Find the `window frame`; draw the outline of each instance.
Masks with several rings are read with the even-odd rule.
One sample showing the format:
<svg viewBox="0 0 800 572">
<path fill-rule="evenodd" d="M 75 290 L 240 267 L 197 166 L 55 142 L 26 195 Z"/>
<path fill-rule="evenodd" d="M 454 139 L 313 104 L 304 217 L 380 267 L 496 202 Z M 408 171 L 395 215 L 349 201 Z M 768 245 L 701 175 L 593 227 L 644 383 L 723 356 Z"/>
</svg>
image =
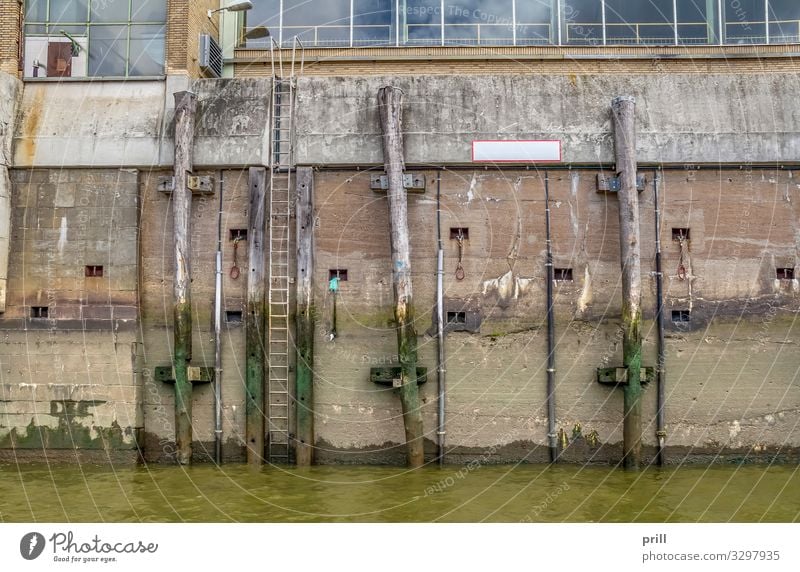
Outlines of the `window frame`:
<svg viewBox="0 0 800 572">
<path fill-rule="evenodd" d="M 106 0 L 86 0 L 86 10 L 85 21 L 69 21 L 51 22 L 50 17 L 51 4 L 52 0 L 40 0 L 46 4 L 44 21 L 23 19 L 23 39 L 25 43 L 31 38 L 45 38 L 52 39 L 61 37 L 57 30 L 70 27 L 81 27 L 85 29 L 85 35 L 81 35 L 79 39 L 85 39 L 86 61 L 85 75 L 81 76 L 61 77 L 49 77 L 23 76 L 24 81 L 75 81 L 126 80 L 142 80 L 163 79 L 166 74 L 166 56 L 168 5 L 168 1 L 164 0 L 164 21 L 144 20 L 133 20 L 133 12 L 135 0 L 125 0 L 127 4 L 127 19 L 123 21 L 91 21 L 93 3 L 103 4 Z M 125 75 L 91 75 L 90 60 L 92 45 L 92 28 L 122 26 L 125 30 Z M 159 26 L 163 43 L 163 59 L 161 63 L 162 73 L 155 75 L 131 75 L 132 62 L 131 57 L 131 34 L 133 26 Z M 44 32 L 28 32 L 28 26 L 40 26 L 44 27 Z M 23 15 L 27 13 L 28 0 L 23 3 Z"/>
</svg>

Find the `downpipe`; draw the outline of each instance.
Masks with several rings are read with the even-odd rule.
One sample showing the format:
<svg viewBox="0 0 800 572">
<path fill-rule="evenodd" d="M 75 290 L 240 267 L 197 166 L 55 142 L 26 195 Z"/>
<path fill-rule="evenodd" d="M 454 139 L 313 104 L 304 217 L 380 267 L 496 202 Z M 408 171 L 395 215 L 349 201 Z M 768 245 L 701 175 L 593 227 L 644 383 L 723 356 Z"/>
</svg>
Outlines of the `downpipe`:
<svg viewBox="0 0 800 572">
<path fill-rule="evenodd" d="M 557 462 L 559 454 L 556 427 L 555 378 L 555 327 L 553 287 L 554 277 L 551 232 L 551 216 L 549 198 L 549 173 L 545 171 L 545 188 L 546 260 L 547 324 L 547 392 L 548 430 L 547 434 L 549 453 L 551 463 Z"/>
<path fill-rule="evenodd" d="M 215 375 L 214 380 L 214 412 L 215 426 L 214 430 L 215 438 L 215 461 L 219 466 L 222 462 L 222 441 L 223 437 L 222 422 L 222 359 L 221 336 L 222 308 L 223 262 L 223 217 L 224 173 L 220 171 L 218 226 L 218 236 L 216 258 L 215 287 L 214 318 Z"/>
<path fill-rule="evenodd" d="M 441 217 L 441 171 L 437 178 L 437 223 L 438 245 L 437 270 L 437 336 L 438 356 L 437 360 L 438 396 L 437 456 L 439 467 L 443 466 L 445 462 L 446 415 L 445 405 L 446 397 L 446 378 L 445 355 L 444 324 L 443 293 L 444 259 L 444 254 L 442 240 Z"/>
<path fill-rule="evenodd" d="M 658 450 L 657 455 L 657 462 L 659 466 L 664 466 L 666 461 L 665 456 L 665 442 L 666 438 L 665 421 L 665 415 L 666 399 L 665 395 L 666 375 L 666 356 L 664 326 L 664 303 L 661 240 L 661 217 L 659 191 L 659 185 L 662 177 L 657 169 L 654 173 L 654 182 L 655 250 L 656 310 L 657 336 L 657 351 L 658 355 L 656 371 L 657 393 L 657 425 L 656 434 Z"/>
</svg>

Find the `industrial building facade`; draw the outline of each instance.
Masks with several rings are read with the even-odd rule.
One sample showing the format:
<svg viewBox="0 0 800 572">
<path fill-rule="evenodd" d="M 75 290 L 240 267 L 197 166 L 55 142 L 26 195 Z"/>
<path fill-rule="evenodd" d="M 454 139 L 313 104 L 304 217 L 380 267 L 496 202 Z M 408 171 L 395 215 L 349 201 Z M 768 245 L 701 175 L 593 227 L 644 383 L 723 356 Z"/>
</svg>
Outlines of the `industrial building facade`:
<svg viewBox="0 0 800 572">
<path fill-rule="evenodd" d="M 642 295 L 641 410 L 642 462 L 700 462 L 797 461 L 800 448 L 800 356 L 798 352 L 800 117 L 797 111 L 800 5 L 784 0 L 651 0 L 633 10 L 619 0 L 365 1 L 268 0 L 254 3 L 174 0 L 0 0 L 0 403 L 0 458 L 172 462 L 217 460 L 289 463 L 404 463 L 409 443 L 406 375 L 399 330 L 395 224 L 389 207 L 399 180 L 407 217 L 407 283 L 413 283 L 412 325 L 424 454 L 427 462 L 548 462 L 554 449 L 560 462 L 617 463 L 623 459 L 623 396 L 628 375 L 623 365 L 620 176 L 611 102 L 622 95 L 635 98 L 635 151 Z M 388 86 L 402 94 L 402 178 L 389 166 L 383 97 Z M 177 282 L 190 292 L 189 329 L 176 332 Z M 189 207 L 176 225 L 176 200 Z M 655 321 L 662 299 L 663 337 Z M 189 349 L 181 367 L 175 356 Z"/>
</svg>

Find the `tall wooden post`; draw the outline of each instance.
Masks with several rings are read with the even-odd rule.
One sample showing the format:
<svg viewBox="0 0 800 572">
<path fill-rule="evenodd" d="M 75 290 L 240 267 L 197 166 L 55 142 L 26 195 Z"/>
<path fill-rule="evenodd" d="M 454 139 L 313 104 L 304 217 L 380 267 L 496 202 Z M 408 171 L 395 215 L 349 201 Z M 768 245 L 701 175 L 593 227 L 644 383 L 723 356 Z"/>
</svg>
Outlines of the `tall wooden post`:
<svg viewBox="0 0 800 572">
<path fill-rule="evenodd" d="M 296 349 L 297 353 L 296 366 L 296 462 L 298 466 L 310 466 L 313 462 L 314 443 L 313 376 L 315 314 L 313 296 L 313 276 L 314 264 L 313 245 L 314 225 L 313 202 L 313 167 L 301 167 L 296 170 L 297 190 L 296 223 L 297 251 L 297 276 Z"/>
<path fill-rule="evenodd" d="M 265 252 L 266 168 L 254 167 L 249 169 L 249 209 L 248 248 L 248 270 L 246 310 L 246 364 L 245 371 L 246 407 L 246 436 L 248 464 L 259 465 L 264 461 L 265 413 L 264 386 L 265 380 L 265 297 L 266 285 Z"/>
<path fill-rule="evenodd" d="M 619 210 L 622 281 L 623 366 L 627 369 L 627 383 L 624 387 L 624 419 L 623 438 L 624 468 L 629 469 L 638 469 L 641 458 L 642 423 L 641 418 L 641 385 L 640 380 L 642 343 L 641 328 L 641 263 L 635 127 L 635 99 L 629 96 L 614 98 L 612 105 L 617 173 L 620 180 Z"/>
<path fill-rule="evenodd" d="M 174 141 L 174 183 L 172 197 L 174 232 L 174 348 L 173 363 L 175 382 L 176 451 L 176 459 L 179 464 L 190 464 L 192 456 L 192 385 L 188 377 L 188 367 L 192 354 L 192 313 L 191 300 L 190 227 L 192 195 L 188 185 L 188 177 L 193 168 L 193 141 L 196 106 L 196 95 L 190 91 L 175 92 Z"/>
<path fill-rule="evenodd" d="M 388 195 L 393 284 L 398 345 L 398 355 L 401 367 L 401 381 L 400 394 L 403 412 L 407 449 L 407 460 L 410 467 L 422 466 L 424 461 L 422 413 L 420 407 L 417 380 L 417 335 L 414 328 L 414 318 L 407 205 L 407 194 L 403 182 L 404 168 L 402 126 L 403 91 L 388 85 L 379 90 L 378 97 L 380 118 L 383 135 L 383 145 L 385 168 L 388 179 Z"/>
</svg>

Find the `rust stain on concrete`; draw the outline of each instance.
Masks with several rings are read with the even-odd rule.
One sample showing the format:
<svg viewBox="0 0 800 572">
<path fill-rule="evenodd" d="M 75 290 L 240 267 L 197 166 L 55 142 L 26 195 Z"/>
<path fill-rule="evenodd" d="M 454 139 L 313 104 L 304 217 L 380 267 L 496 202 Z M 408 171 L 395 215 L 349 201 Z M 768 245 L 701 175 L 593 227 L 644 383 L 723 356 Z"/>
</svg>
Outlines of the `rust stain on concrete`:
<svg viewBox="0 0 800 572">
<path fill-rule="evenodd" d="M 40 126 L 42 115 L 44 98 L 45 94 L 43 89 L 37 89 L 28 111 L 25 115 L 22 124 L 22 143 L 20 151 L 21 155 L 19 162 L 23 164 L 31 164 L 34 160 L 36 149 L 36 138 Z"/>
</svg>

